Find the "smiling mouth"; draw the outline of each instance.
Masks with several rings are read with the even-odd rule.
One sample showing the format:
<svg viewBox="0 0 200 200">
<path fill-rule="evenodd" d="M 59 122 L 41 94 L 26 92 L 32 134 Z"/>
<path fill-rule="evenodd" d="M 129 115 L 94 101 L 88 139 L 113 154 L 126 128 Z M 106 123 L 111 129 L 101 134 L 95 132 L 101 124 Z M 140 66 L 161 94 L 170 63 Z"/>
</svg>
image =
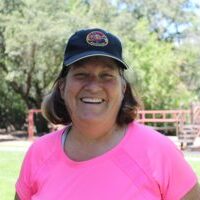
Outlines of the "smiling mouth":
<svg viewBox="0 0 200 200">
<path fill-rule="evenodd" d="M 92 104 L 100 104 L 104 102 L 104 99 L 98 98 L 82 98 L 80 99 L 83 103 Z"/>
</svg>

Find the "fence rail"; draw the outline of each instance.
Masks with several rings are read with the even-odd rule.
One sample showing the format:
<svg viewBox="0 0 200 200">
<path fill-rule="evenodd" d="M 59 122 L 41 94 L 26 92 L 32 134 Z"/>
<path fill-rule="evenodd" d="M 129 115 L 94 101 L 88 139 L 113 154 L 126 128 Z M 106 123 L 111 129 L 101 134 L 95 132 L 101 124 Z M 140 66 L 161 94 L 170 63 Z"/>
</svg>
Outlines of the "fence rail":
<svg viewBox="0 0 200 200">
<path fill-rule="evenodd" d="M 138 111 L 137 121 L 144 124 L 153 123 L 153 128 L 154 128 L 158 130 L 168 129 L 169 130 L 173 128 L 176 132 L 177 135 L 178 131 L 178 125 L 179 123 L 183 123 L 189 120 L 190 120 L 190 110 L 142 110 Z M 41 110 L 39 109 L 30 109 L 28 113 L 28 136 L 29 140 L 32 140 L 34 136 L 35 129 L 34 128 L 34 114 L 41 113 Z M 157 123 L 159 123 L 163 126 L 159 127 L 157 126 Z M 169 123 L 172 125 L 168 126 L 167 126 L 165 125 Z"/>
<path fill-rule="evenodd" d="M 190 114 L 190 110 L 142 110 L 138 111 L 138 122 L 144 123 L 147 122 L 156 122 L 154 123 L 161 122 L 177 122 L 184 121 L 188 120 L 188 118 Z"/>
</svg>

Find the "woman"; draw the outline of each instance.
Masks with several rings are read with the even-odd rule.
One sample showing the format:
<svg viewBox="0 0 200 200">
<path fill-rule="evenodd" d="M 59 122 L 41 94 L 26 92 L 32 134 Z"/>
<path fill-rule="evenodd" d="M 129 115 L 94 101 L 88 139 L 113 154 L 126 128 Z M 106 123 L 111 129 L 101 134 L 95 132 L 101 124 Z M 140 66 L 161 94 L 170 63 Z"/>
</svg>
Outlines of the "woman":
<svg viewBox="0 0 200 200">
<path fill-rule="evenodd" d="M 197 179 L 190 166 L 186 163 L 181 154 L 171 142 L 164 136 L 149 128 L 134 122 L 138 103 L 131 91 L 130 85 L 124 77 L 124 70 L 128 68 L 122 58 L 122 48 L 119 39 L 110 33 L 100 29 L 85 29 L 77 32 L 70 37 L 65 52 L 63 66 L 60 74 L 55 83 L 52 93 L 43 102 L 43 112 L 47 119 L 54 123 L 68 125 L 63 129 L 41 137 L 31 146 L 24 160 L 19 178 L 16 184 L 16 199 L 26 200 L 30 199 L 47 200 L 68 200 L 92 199 L 99 200 L 157 200 L 164 199 L 168 200 L 191 199 L 197 200 L 200 195 Z"/>
</svg>

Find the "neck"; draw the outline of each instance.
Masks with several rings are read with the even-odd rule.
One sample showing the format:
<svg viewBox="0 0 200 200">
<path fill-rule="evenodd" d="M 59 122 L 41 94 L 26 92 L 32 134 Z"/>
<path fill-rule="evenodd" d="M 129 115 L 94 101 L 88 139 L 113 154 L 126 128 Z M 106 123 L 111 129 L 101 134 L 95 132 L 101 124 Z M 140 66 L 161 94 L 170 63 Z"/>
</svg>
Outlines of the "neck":
<svg viewBox="0 0 200 200">
<path fill-rule="evenodd" d="M 77 127 L 76 124 L 73 124 L 72 127 L 71 134 L 74 138 L 79 140 L 81 141 L 96 142 L 105 140 L 109 138 L 113 135 L 113 133 L 117 132 L 120 128 L 117 124 L 114 123 L 112 124 L 107 125 L 106 123 L 103 124 L 101 123 L 94 124 L 94 123 L 91 124 L 82 124 L 82 126 L 79 124 Z"/>
<path fill-rule="evenodd" d="M 77 161 L 81 161 L 88 160 L 92 158 L 96 157 L 110 150 L 114 147 L 121 141 L 124 136 L 125 132 L 125 127 L 120 127 L 116 125 L 114 126 L 110 129 L 98 129 L 98 127 L 84 129 L 84 130 L 79 127 L 74 126 L 76 125 L 72 125 L 72 129 L 70 131 L 66 141 L 65 147 L 65 151 L 68 156 L 72 159 Z"/>
</svg>

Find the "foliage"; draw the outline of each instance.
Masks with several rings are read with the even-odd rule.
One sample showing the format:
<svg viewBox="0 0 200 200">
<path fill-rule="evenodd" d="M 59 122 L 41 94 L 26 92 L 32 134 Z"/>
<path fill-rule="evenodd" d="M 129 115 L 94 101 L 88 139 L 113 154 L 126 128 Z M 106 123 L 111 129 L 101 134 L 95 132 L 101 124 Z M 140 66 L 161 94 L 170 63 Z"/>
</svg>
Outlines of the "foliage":
<svg viewBox="0 0 200 200">
<path fill-rule="evenodd" d="M 176 109 L 182 107 L 187 107 L 189 102 L 193 100 L 192 92 L 188 91 L 186 87 L 182 81 L 181 82 L 179 64 L 182 58 L 179 53 L 173 50 L 173 45 L 156 39 L 156 35 L 154 33 L 150 33 L 146 31 L 147 21 L 140 21 L 134 30 L 136 31 L 135 36 L 136 34 L 137 39 L 132 41 L 129 39 L 126 43 L 126 47 L 129 51 L 127 59 L 133 67 L 128 71 L 128 78 L 132 81 L 132 85 L 136 85 L 143 100 L 146 109 Z M 139 33 L 143 33 L 142 35 Z M 132 60 L 128 59 L 132 58 Z"/>
<path fill-rule="evenodd" d="M 11 88 L 3 82 L 1 83 L 0 92 L 1 101 L 0 104 L 0 120 L 1 118 L 0 128 L 7 129 L 8 127 L 12 128 L 13 126 L 17 129 L 22 129 L 25 122 L 26 116 L 26 108 L 22 100 L 18 94 L 15 94 Z"/>
<path fill-rule="evenodd" d="M 200 50 L 199 46 L 200 42 L 199 41 L 198 45 L 186 44 L 183 45 L 181 49 L 180 47 L 179 50 L 183 55 L 183 60 L 180 66 L 181 70 L 180 76 L 183 81 L 187 86 L 189 90 L 194 92 L 196 95 L 196 102 L 199 98 L 200 100 L 200 58 L 199 54 Z"/>
<path fill-rule="evenodd" d="M 198 43 L 193 42 L 191 49 L 191 43 L 186 45 L 187 38 L 190 37 L 196 41 L 196 37 L 199 33 L 199 29 L 200 25 L 197 14 L 198 6 L 189 0 L 176 0 L 172 1 L 164 0 L 160 1 L 150 0 L 144 0 L 140 1 L 132 0 L 102 0 L 98 1 L 92 0 L 60 0 L 56 1 L 44 0 L 40 1 L 32 0 L 1 0 L 0 5 L 0 76 L 3 81 L 0 90 L 0 109 L 1 117 L 5 120 L 1 122 L 6 126 L 6 121 L 13 121 L 21 123 L 19 119 L 18 114 L 25 120 L 26 110 L 32 108 L 40 108 L 41 101 L 51 88 L 55 79 L 59 72 L 62 65 L 63 52 L 66 40 L 73 32 L 81 28 L 94 27 L 99 27 L 107 29 L 120 37 L 124 45 L 124 56 L 128 63 L 131 67 L 128 71 L 127 75 L 131 82 L 138 90 L 144 102 L 146 109 L 165 109 L 187 107 L 190 101 L 200 98 L 198 84 L 199 86 L 200 75 L 197 71 L 199 62 Z M 12 116 L 12 119 L 7 120 L 8 116 Z"/>
<path fill-rule="evenodd" d="M 157 33 L 158 38 L 163 39 L 169 41 L 173 41 L 181 38 L 186 36 L 185 34 L 189 29 L 193 30 L 196 26 L 196 19 L 198 19 L 197 13 L 193 11 L 199 8 L 199 4 L 194 1 L 186 0 L 163 0 L 159 1 L 155 0 L 140 0 L 142 1 L 134 0 L 118 0 L 118 8 L 124 11 L 132 14 L 135 19 L 139 20 L 144 19 L 148 20 L 149 24 L 149 30 L 153 32 Z"/>
</svg>

